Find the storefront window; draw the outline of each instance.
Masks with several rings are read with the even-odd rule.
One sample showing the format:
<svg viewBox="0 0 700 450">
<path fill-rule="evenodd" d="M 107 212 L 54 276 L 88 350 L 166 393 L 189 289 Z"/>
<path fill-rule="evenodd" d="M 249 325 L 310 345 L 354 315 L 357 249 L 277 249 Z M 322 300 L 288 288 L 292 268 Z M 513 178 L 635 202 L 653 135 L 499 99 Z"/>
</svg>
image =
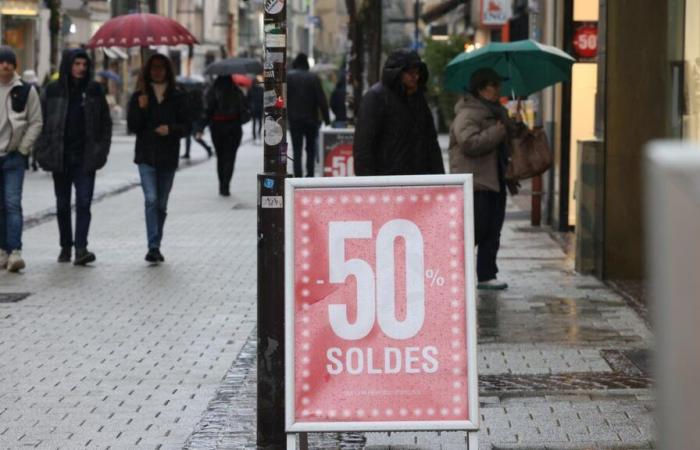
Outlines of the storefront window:
<svg viewBox="0 0 700 450">
<path fill-rule="evenodd" d="M 700 14 L 700 0 L 686 0 L 685 9 L 684 65 L 684 76 L 685 84 L 684 88 L 683 127 L 683 136 L 688 139 L 697 141 L 700 140 L 700 29 L 697 25 Z"/>
</svg>

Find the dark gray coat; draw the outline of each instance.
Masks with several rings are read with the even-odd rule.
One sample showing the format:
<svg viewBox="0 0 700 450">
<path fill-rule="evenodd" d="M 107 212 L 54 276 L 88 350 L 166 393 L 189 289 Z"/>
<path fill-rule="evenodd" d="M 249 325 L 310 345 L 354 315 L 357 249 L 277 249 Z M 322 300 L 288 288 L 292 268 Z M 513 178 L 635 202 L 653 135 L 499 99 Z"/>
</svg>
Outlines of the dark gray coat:
<svg viewBox="0 0 700 450">
<path fill-rule="evenodd" d="M 61 75 L 59 79 L 49 84 L 42 94 L 43 128 L 34 148 L 35 156 L 38 163 L 44 170 L 55 172 L 64 172 L 64 134 L 67 126 L 66 119 L 69 101 L 70 68 L 75 58 L 79 55 L 87 59 L 87 53 L 81 50 L 64 55 L 61 67 Z M 83 169 L 87 172 L 95 171 L 105 166 L 110 149 L 112 133 L 112 122 L 104 91 L 98 83 L 92 80 L 92 72 L 88 70 L 84 99 L 85 133 L 85 147 L 83 153 Z"/>
<path fill-rule="evenodd" d="M 382 81 L 376 84 L 364 95 L 357 120 L 353 148 L 355 173 L 360 176 L 379 175 L 402 175 L 441 174 L 445 173 L 442 155 L 431 113 L 424 95 L 425 84 L 428 78 L 427 68 L 415 51 L 396 50 L 388 58 L 383 68 Z M 421 72 L 418 92 L 411 96 L 405 95 L 401 79 L 402 70 L 417 66 Z"/>
</svg>

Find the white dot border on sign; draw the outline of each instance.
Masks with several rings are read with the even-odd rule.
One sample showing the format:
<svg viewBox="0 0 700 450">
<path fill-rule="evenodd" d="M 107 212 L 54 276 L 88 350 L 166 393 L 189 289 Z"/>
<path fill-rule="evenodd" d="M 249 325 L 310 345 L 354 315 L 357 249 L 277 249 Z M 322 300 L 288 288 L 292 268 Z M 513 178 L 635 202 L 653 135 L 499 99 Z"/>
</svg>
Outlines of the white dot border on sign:
<svg viewBox="0 0 700 450">
<path fill-rule="evenodd" d="M 346 409 L 341 410 L 329 409 L 326 413 L 327 417 L 332 419 L 343 418 L 356 418 L 361 419 L 382 417 L 395 420 L 399 417 L 403 418 L 410 417 L 417 418 L 424 417 L 446 417 L 452 414 L 459 416 L 462 411 L 461 404 L 466 401 L 462 376 L 464 370 L 460 365 L 450 369 L 455 378 L 452 385 L 456 394 L 451 397 L 451 405 L 438 405 L 430 407 L 409 409 L 405 407 L 396 408 Z M 301 197 L 302 205 L 341 204 L 362 204 L 393 203 L 397 204 L 425 202 L 458 202 L 457 194 L 403 194 L 399 195 L 379 194 L 349 194 L 336 197 Z M 450 279 L 454 282 L 460 279 L 460 268 L 458 259 L 459 249 L 454 242 L 449 250 L 451 270 Z M 459 241 L 459 235 L 456 231 L 459 215 L 459 208 L 453 205 L 449 205 L 450 220 L 448 224 L 451 229 L 449 235 L 449 241 Z M 456 336 L 451 342 L 451 358 L 454 363 L 462 362 L 464 354 L 462 342 Z M 302 352 L 300 361 L 305 367 L 309 367 L 311 344 L 304 341 L 301 345 Z M 301 389 L 307 396 L 311 389 L 310 373 L 307 368 L 301 371 L 302 379 Z M 309 297 L 311 292 L 307 288 L 301 293 L 306 299 L 301 308 L 307 313 L 310 309 Z M 323 417 L 323 411 L 319 409 L 311 410 L 303 409 L 302 413 L 304 417 L 314 416 Z M 306 234 L 300 239 L 304 246 L 310 245 L 312 239 Z M 309 249 L 303 246 L 300 254 L 307 260 L 310 256 Z M 461 315 L 454 311 L 450 316 L 453 322 L 461 320 Z M 459 311 L 462 305 L 454 298 L 451 302 L 452 307 Z M 310 216 L 310 212 L 304 208 L 301 212 L 301 217 L 307 220 Z M 308 232 L 311 227 L 309 223 L 303 222 L 300 225 L 301 229 Z M 305 275 L 301 278 L 302 284 L 310 284 L 310 276 Z M 307 327 L 310 321 L 308 315 L 302 315 L 301 320 Z M 300 333 L 305 337 L 310 337 L 310 330 L 304 327 Z M 309 263 L 302 263 L 302 271 L 309 271 L 311 267 Z M 461 290 L 454 286 L 450 288 L 452 295 L 457 295 Z M 452 334 L 459 335 L 460 329 L 456 327 L 451 327 Z M 308 397 L 303 398 L 307 407 L 309 403 Z"/>
</svg>

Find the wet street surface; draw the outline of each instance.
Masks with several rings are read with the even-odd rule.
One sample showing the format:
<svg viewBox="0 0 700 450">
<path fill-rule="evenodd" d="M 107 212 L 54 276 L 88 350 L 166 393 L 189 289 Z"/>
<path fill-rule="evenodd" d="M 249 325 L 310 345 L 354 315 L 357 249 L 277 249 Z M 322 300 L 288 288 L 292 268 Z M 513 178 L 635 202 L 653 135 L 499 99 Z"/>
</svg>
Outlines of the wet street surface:
<svg viewBox="0 0 700 450">
<path fill-rule="evenodd" d="M 615 291 L 594 278 L 575 274 L 572 262 L 548 233 L 535 231 L 527 225 L 527 216 L 511 204 L 500 255 L 501 277 L 511 288 L 502 292 L 479 292 L 478 309 L 480 410 L 482 422 L 479 434 L 480 449 L 651 449 L 654 439 L 652 379 L 649 373 L 649 348 L 652 342 L 650 330 L 633 305 Z M 255 448 L 255 404 L 256 398 L 255 337 L 252 333 L 215 399 L 187 442 L 187 449 Z M 309 435 L 310 447 L 320 449 L 466 449 L 465 432 L 403 433 L 318 433 Z"/>
<path fill-rule="evenodd" d="M 27 178 L 25 209 L 31 220 L 26 230 L 24 255 L 28 266 L 22 275 L 0 274 L 0 448 L 56 449 L 255 449 L 256 391 L 256 290 L 255 239 L 255 174 L 261 170 L 259 149 L 245 142 L 239 153 L 231 199 L 217 196 L 214 159 L 177 173 L 163 247 L 168 263 L 154 268 L 144 263 L 145 241 L 142 195 L 136 184 L 130 141 L 122 137 L 104 174 L 98 175 L 99 202 L 94 205 L 90 245 L 99 258 L 92 267 L 80 268 L 56 263 L 58 235 L 51 213 L 53 195 L 48 174 L 33 173 Z M 527 212 L 510 203 L 499 260 L 501 278 L 511 286 L 505 292 L 478 293 L 478 361 L 481 426 L 479 438 L 481 449 L 650 449 L 654 445 L 654 399 L 649 364 L 652 336 L 643 307 L 594 278 L 577 274 L 561 243 L 543 229 L 529 227 Z M 466 449 L 465 432 L 310 434 L 312 449 Z"/>
</svg>

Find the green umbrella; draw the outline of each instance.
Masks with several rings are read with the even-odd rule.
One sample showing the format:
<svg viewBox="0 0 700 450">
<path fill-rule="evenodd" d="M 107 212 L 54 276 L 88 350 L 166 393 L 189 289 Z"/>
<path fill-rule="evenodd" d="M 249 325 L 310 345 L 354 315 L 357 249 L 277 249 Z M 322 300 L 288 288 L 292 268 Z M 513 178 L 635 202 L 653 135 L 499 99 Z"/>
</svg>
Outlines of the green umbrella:
<svg viewBox="0 0 700 450">
<path fill-rule="evenodd" d="M 472 52 L 460 54 L 447 64 L 445 79 L 445 88 L 451 91 L 463 93 L 468 90 L 471 76 L 476 70 L 485 67 L 490 68 L 506 79 L 501 86 L 503 94 L 521 97 L 526 96 L 562 81 L 569 81 L 571 72 L 571 67 L 575 60 L 565 52 L 555 47 L 544 45 L 533 40 L 524 40 L 506 43 L 497 42 L 489 44 Z"/>
</svg>

